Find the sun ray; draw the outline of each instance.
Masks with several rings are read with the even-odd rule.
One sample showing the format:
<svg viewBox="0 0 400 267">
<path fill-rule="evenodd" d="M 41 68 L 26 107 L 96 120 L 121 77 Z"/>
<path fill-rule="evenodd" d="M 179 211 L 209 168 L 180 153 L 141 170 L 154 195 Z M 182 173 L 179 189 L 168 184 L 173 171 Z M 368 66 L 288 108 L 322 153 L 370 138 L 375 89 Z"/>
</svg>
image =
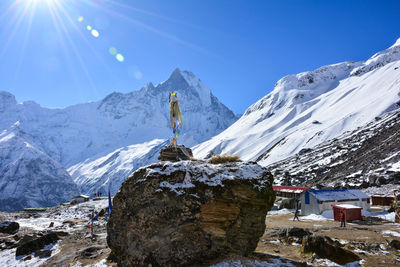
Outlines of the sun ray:
<svg viewBox="0 0 400 267">
<path fill-rule="evenodd" d="M 63 6 L 59 6 L 58 5 L 57 10 L 61 11 L 74 28 L 83 39 L 88 46 L 93 50 L 93 52 L 104 65 L 113 77 L 114 76 L 113 72 L 111 70 L 108 65 L 104 62 L 103 57 L 100 57 L 100 56 L 87 39 L 85 35 L 83 35 L 81 31 L 79 29 L 74 22 L 74 21 L 70 16 Z M 122 141 L 121 136 L 117 135 L 117 130 L 113 124 L 112 121 L 113 121 L 109 114 L 106 114 L 106 119 L 110 126 L 112 127 L 114 136 Z M 89 82 L 90 82 L 94 85 L 90 75 L 87 69 L 79 55 L 76 55 L 79 57 L 81 64 L 81 66 L 87 74 L 89 78 Z M 70 38 L 68 33 L 66 33 L 71 43 L 72 39 Z M 76 47 L 74 50 L 75 54 L 77 54 L 78 53 Z M 57 20 L 60 20 L 60 16 L 58 15 L 59 19 Z M 65 27 L 64 23 L 61 24 Z M 73 47 L 75 47 L 73 43 Z"/>
<path fill-rule="evenodd" d="M 2 59 L 8 48 L 14 38 L 15 35 L 19 29 L 20 26 L 30 8 L 32 3 L 30 5 L 26 4 L 23 8 L 22 14 L 18 16 L 17 14 L 13 17 L 17 20 L 15 24 L 14 22 L 12 26 L 12 31 L 8 38 L 0 54 L 0 59 Z"/>
<path fill-rule="evenodd" d="M 30 13 L 29 14 L 28 22 L 23 41 L 22 46 L 22 48 L 17 65 L 14 75 L 14 82 L 16 81 L 17 77 L 22 65 L 25 55 L 27 44 L 29 40 L 30 34 L 30 32 L 35 14 L 36 10 L 36 5 L 32 5 L 32 9 Z"/>
<path fill-rule="evenodd" d="M 63 37 L 62 32 L 57 22 L 57 20 L 55 17 L 54 12 L 51 6 L 49 4 L 48 6 L 49 12 L 56 30 L 63 52 L 68 65 L 68 70 L 72 76 L 74 81 L 76 85 L 79 85 L 79 81 L 78 76 L 73 65 L 73 63 L 70 56 L 69 55 L 69 49 L 68 49 L 63 41 Z M 83 100 L 83 95 L 81 95 L 80 96 Z"/>
<path fill-rule="evenodd" d="M 100 96 L 96 86 L 91 75 L 88 70 L 80 54 L 67 29 L 58 12 L 60 10 L 55 8 L 53 10 L 54 18 L 56 19 L 56 23 L 60 25 L 64 35 L 65 36 L 75 55 L 78 60 L 79 64 L 83 71 L 86 77 L 89 82 L 90 86 L 98 99 Z"/>
<path fill-rule="evenodd" d="M 0 16 L 0 20 L 1 20 L 5 17 L 10 14 L 12 10 L 18 6 L 18 2 L 16 1 L 14 1 L 14 2 L 10 4 L 4 12 L 2 12 L 2 14 Z"/>
</svg>

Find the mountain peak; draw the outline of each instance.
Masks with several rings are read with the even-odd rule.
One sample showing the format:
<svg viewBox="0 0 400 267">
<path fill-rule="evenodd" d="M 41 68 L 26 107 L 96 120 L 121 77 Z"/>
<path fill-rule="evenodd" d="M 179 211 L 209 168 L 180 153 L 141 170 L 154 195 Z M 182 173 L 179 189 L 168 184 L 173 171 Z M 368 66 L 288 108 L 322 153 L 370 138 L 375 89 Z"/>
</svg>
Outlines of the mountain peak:
<svg viewBox="0 0 400 267">
<path fill-rule="evenodd" d="M 175 83 L 187 83 L 187 82 L 184 78 L 182 74 L 182 71 L 178 68 L 176 68 L 171 74 L 169 78 L 168 78 L 166 82 Z"/>
<path fill-rule="evenodd" d="M 165 88 L 165 90 L 172 91 L 190 91 L 197 95 L 200 99 L 202 105 L 207 106 L 211 105 L 211 90 L 207 86 L 203 84 L 201 80 L 195 76 L 192 72 L 186 70 L 182 71 L 178 68 L 176 68 L 167 80 L 159 85 Z"/>
<path fill-rule="evenodd" d="M 171 75 L 175 75 L 174 74 L 176 75 L 181 73 L 181 71 L 178 67 L 176 68 L 175 69 L 172 73 Z"/>
</svg>

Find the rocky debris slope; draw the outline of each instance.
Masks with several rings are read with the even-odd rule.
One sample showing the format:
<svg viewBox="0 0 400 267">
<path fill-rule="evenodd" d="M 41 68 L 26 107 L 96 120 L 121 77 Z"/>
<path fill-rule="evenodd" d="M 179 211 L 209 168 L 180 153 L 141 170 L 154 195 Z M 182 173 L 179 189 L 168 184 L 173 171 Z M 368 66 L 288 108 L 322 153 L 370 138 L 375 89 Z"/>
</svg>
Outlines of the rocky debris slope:
<svg viewBox="0 0 400 267">
<path fill-rule="evenodd" d="M 141 168 L 123 183 L 113 202 L 113 209 L 110 220 L 107 226 L 107 242 L 120 266 L 186 266 L 200 263 L 230 253 L 245 255 L 251 253 L 256 248 L 259 237 L 265 232 L 265 215 L 272 206 L 275 198 L 272 188 L 272 175 L 264 168 L 254 163 L 235 162 L 215 165 L 198 161 L 181 161 L 176 163 L 166 162 L 161 162 Z"/>
<path fill-rule="evenodd" d="M 304 149 L 294 156 L 267 166 L 274 175 L 275 182 L 281 184 L 286 184 L 328 187 L 375 186 L 391 183 L 400 184 L 400 109 L 396 109 L 382 117 L 378 117 L 372 122 L 351 132 L 348 132 L 338 137 L 323 143 L 313 148 Z"/>
</svg>

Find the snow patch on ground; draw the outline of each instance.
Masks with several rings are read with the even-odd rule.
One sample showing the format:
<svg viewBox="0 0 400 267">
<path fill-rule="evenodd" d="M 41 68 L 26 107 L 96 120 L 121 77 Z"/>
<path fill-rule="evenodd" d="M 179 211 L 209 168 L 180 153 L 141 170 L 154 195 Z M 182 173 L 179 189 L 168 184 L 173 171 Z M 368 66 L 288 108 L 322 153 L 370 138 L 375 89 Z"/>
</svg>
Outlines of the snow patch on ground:
<svg viewBox="0 0 400 267">
<path fill-rule="evenodd" d="M 95 267 L 105 267 L 110 266 L 106 264 L 106 259 L 104 259 L 96 263 L 88 265 L 82 265 L 82 263 L 78 261 L 79 262 L 77 262 L 72 266 L 70 267 L 82 267 L 86 266 Z"/>
<path fill-rule="evenodd" d="M 400 162 L 396 162 L 398 163 L 393 164 L 389 170 L 392 171 L 400 172 Z"/>
<path fill-rule="evenodd" d="M 386 235 L 391 235 L 396 237 L 400 237 L 400 233 L 395 231 L 387 230 L 381 232 L 383 233 L 381 234 Z"/>
<path fill-rule="evenodd" d="M 44 218 L 40 217 L 42 218 L 36 218 L 22 219 L 16 220 L 17 224 L 18 222 L 21 228 L 23 227 L 30 228 L 37 231 L 41 231 L 47 229 L 48 229 L 49 226 L 51 222 L 54 222 L 54 227 L 57 227 L 62 225 L 62 222 L 58 221 L 53 220 L 55 219 L 49 218 Z"/>
<path fill-rule="evenodd" d="M 351 267 L 355 267 L 364 266 L 365 260 L 362 260 L 354 262 L 349 263 L 344 265 L 340 265 L 334 262 L 327 259 L 316 259 L 317 265 L 328 266 L 334 266 Z M 314 263 L 313 266 L 315 266 Z"/>
<path fill-rule="evenodd" d="M 16 259 L 15 253 L 16 255 L 16 248 L 12 249 L 11 249 L 0 251 L 0 266 L 14 267 L 29 266 L 39 266 L 47 261 L 50 258 L 44 258 L 34 257 L 34 256 L 33 252 L 31 255 L 32 259 L 30 260 L 24 261 L 23 259 L 27 257 L 29 255 L 21 256 L 17 258 Z M 47 250 L 51 250 L 52 252 L 51 258 L 52 257 L 61 251 L 58 243 L 54 243 L 56 244 L 50 244 L 43 249 Z"/>
<path fill-rule="evenodd" d="M 395 212 L 390 212 L 392 213 L 388 213 L 383 215 L 375 216 L 385 220 L 393 222 L 395 222 L 395 216 L 396 216 Z"/>
<path fill-rule="evenodd" d="M 333 210 L 326 210 L 319 215 L 315 214 L 311 214 L 306 216 L 302 216 L 301 219 L 304 220 L 322 221 L 328 220 L 332 220 L 334 219 L 333 214 Z"/>
</svg>

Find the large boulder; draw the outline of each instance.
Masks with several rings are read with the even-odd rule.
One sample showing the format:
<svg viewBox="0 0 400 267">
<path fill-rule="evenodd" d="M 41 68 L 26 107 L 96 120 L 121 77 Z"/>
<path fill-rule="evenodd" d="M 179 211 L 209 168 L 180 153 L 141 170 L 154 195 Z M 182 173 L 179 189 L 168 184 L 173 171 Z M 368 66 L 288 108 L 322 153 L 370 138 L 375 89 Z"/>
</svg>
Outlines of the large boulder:
<svg viewBox="0 0 400 267">
<path fill-rule="evenodd" d="M 342 248 L 339 242 L 334 241 L 330 238 L 326 236 L 316 236 L 310 235 L 312 236 L 305 236 L 303 239 L 303 252 L 307 253 L 308 252 L 313 252 L 317 254 L 321 258 L 326 258 L 336 263 L 343 265 L 348 263 L 358 261 L 362 259 L 359 256 L 352 252 L 348 250 Z"/>
<path fill-rule="evenodd" d="M 193 157 L 192 150 L 188 148 L 183 145 L 171 145 L 173 144 L 166 146 L 160 151 L 160 154 L 158 158 L 159 161 L 168 161 L 175 162 L 183 160 L 189 160 Z"/>
<path fill-rule="evenodd" d="M 0 233 L 3 233 L 12 234 L 16 232 L 18 232 L 19 228 L 19 224 L 17 222 L 5 221 L 1 223 L 0 224 Z"/>
<path fill-rule="evenodd" d="M 209 163 L 197 161 L 181 161 L 176 163 L 166 162 L 161 162 L 139 169 L 123 183 L 120 190 L 114 198 L 112 215 L 107 225 L 107 241 L 113 255 L 120 266 L 186 266 L 217 258 L 227 253 L 245 255 L 254 251 L 260 238 L 265 230 L 265 216 L 272 206 L 275 198 L 272 188 L 272 176 L 265 168 L 253 163 L 237 162 L 214 165 Z"/>
<path fill-rule="evenodd" d="M 58 242 L 59 238 L 56 232 L 49 232 L 42 236 L 38 237 L 33 237 L 27 236 L 25 237 L 20 241 L 18 246 L 16 250 L 16 257 L 24 255 L 28 255 L 34 252 L 38 251 L 42 249 L 46 246 L 53 243 Z M 44 254 L 38 253 L 42 256 Z"/>
</svg>

